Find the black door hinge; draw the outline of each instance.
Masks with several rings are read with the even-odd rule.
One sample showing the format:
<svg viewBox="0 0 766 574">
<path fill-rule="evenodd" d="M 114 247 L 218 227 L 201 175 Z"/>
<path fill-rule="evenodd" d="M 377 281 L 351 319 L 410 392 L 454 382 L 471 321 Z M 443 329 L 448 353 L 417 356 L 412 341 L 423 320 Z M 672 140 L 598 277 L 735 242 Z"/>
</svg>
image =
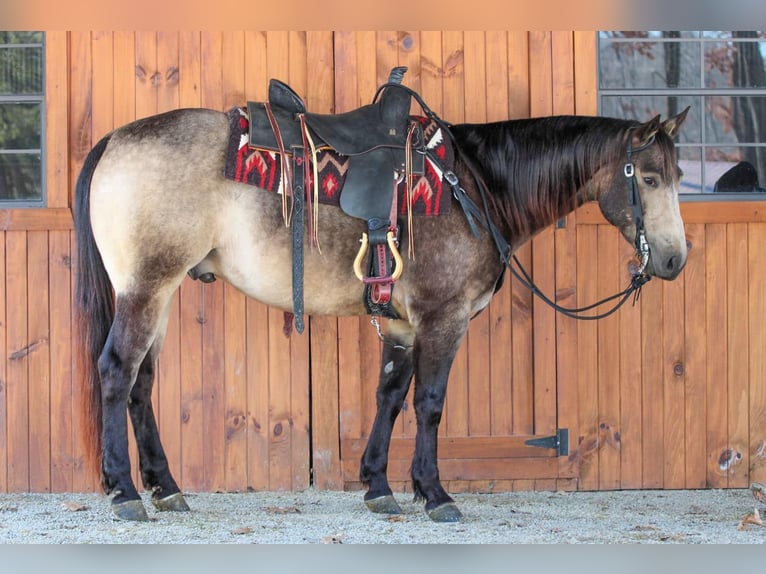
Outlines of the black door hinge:
<svg viewBox="0 0 766 574">
<path fill-rule="evenodd" d="M 525 444 L 529 446 L 556 450 L 558 456 L 567 456 L 569 453 L 569 433 L 568 429 L 557 429 L 556 435 L 527 440 Z"/>
</svg>

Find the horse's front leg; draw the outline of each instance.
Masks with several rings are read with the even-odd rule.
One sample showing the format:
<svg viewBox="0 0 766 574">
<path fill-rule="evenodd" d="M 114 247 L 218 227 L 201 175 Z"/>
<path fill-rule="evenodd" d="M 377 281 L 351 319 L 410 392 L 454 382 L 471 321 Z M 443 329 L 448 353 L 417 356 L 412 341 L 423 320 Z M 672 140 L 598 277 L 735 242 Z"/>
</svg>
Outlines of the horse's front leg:
<svg viewBox="0 0 766 574">
<path fill-rule="evenodd" d="M 386 475 L 390 442 L 394 423 L 401 410 L 413 376 L 413 339 L 409 325 L 401 321 L 389 321 L 383 349 L 379 382 L 376 395 L 377 409 L 375 418 L 361 462 L 360 481 L 369 487 L 365 497 L 365 503 L 372 512 L 394 514 L 401 514 L 401 509 L 393 496 Z"/>
<path fill-rule="evenodd" d="M 462 520 L 462 514 L 440 483 L 437 459 L 437 434 L 442 415 L 450 369 L 460 343 L 464 337 L 468 324 L 468 317 L 461 313 L 451 314 L 446 307 L 438 316 L 424 322 L 418 330 L 414 346 L 415 376 L 416 381 L 414 401 L 417 421 L 416 442 L 412 468 L 412 475 L 415 500 L 424 500 L 426 510 L 430 518 L 437 522 L 457 522 Z"/>
</svg>

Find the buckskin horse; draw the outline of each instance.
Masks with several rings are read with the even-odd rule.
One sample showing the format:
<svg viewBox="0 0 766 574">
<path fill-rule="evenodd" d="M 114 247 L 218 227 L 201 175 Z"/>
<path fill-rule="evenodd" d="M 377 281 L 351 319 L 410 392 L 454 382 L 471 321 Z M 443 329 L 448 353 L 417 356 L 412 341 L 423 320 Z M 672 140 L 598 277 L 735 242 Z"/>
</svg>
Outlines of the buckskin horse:
<svg viewBox="0 0 766 574">
<path fill-rule="evenodd" d="M 233 115 L 206 109 L 182 109 L 139 120 L 114 130 L 89 151 L 77 183 L 74 212 L 79 261 L 76 273 L 76 301 L 92 448 L 101 465 L 102 485 L 118 519 L 147 520 L 147 514 L 130 474 L 127 415 L 135 428 L 142 481 L 157 509 L 181 511 L 190 509 L 171 473 L 161 444 L 151 402 L 153 375 L 167 325 L 170 300 L 187 273 L 203 280 L 223 279 L 254 299 L 295 314 L 296 325 L 302 313 L 344 316 L 369 314 L 362 285 L 376 287 L 387 317 L 377 395 L 377 412 L 361 462 L 360 479 L 368 487 L 364 500 L 372 512 L 400 513 L 385 474 L 392 428 L 414 375 L 417 430 L 411 473 L 414 493 L 434 522 L 458 521 L 463 516 L 440 482 L 437 461 L 437 437 L 451 365 L 472 317 L 489 305 L 515 250 L 538 232 L 587 201 L 597 201 L 604 216 L 640 252 L 642 276 L 672 280 L 686 264 L 687 248 L 678 197 L 680 173 L 673 141 L 689 109 L 662 122 L 658 116 L 646 122 L 600 117 L 565 116 L 460 125 L 438 124 L 438 138 L 454 143 L 454 163 L 441 166 L 448 208 L 438 217 L 408 217 L 411 205 L 391 210 L 392 189 L 411 168 L 420 161 L 408 114 L 412 93 L 387 84 L 380 101 L 345 114 L 323 116 L 306 112 L 302 100 L 285 85 L 276 83 L 267 104 L 237 111 L 242 118 L 272 125 L 268 137 L 280 152 L 272 157 L 285 174 L 275 194 L 224 177 Z M 333 148 L 341 160 L 351 158 L 347 176 L 369 190 L 349 192 L 346 209 L 310 200 L 316 190 L 318 151 Z M 368 213 L 364 209 L 383 194 L 383 207 Z M 377 259 L 377 266 L 361 266 Z"/>
</svg>

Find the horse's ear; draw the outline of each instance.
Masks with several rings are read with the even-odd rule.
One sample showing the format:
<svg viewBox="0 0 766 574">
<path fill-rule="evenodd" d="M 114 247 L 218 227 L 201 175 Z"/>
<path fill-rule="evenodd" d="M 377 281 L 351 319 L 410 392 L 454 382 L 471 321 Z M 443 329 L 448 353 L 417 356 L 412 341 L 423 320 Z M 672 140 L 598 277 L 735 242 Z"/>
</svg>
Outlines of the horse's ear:
<svg viewBox="0 0 766 574">
<path fill-rule="evenodd" d="M 662 123 L 662 127 L 665 132 L 672 138 L 676 136 L 679 131 L 681 125 L 685 120 L 690 109 L 690 106 L 686 106 L 688 107 L 680 113 L 674 117 L 668 119 Z"/>
<path fill-rule="evenodd" d="M 633 133 L 632 147 L 635 149 L 647 145 L 659 130 L 661 128 L 660 115 L 657 115 L 649 121 L 638 126 L 636 128 Z"/>
</svg>

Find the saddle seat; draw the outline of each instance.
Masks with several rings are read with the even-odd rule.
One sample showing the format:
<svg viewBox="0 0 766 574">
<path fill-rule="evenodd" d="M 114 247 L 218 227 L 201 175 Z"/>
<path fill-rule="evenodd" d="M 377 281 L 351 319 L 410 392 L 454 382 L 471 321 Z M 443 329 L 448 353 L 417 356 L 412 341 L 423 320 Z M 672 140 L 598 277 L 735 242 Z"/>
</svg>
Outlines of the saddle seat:
<svg viewBox="0 0 766 574">
<path fill-rule="evenodd" d="M 250 125 L 249 145 L 253 147 L 288 154 L 305 145 L 301 115 L 317 150 L 330 149 L 349 158 L 349 167 L 340 199 L 341 208 L 349 215 L 368 221 L 373 218 L 388 220 L 394 192 L 394 176 L 405 171 L 411 95 L 406 89 L 388 84 L 377 102 L 341 114 L 321 114 L 307 112 L 303 100 L 286 83 L 272 79 L 269 86 L 269 103 L 247 102 Z M 411 141 L 411 173 L 422 174 L 425 168 L 425 145 L 422 129 L 418 124 Z"/>
</svg>

